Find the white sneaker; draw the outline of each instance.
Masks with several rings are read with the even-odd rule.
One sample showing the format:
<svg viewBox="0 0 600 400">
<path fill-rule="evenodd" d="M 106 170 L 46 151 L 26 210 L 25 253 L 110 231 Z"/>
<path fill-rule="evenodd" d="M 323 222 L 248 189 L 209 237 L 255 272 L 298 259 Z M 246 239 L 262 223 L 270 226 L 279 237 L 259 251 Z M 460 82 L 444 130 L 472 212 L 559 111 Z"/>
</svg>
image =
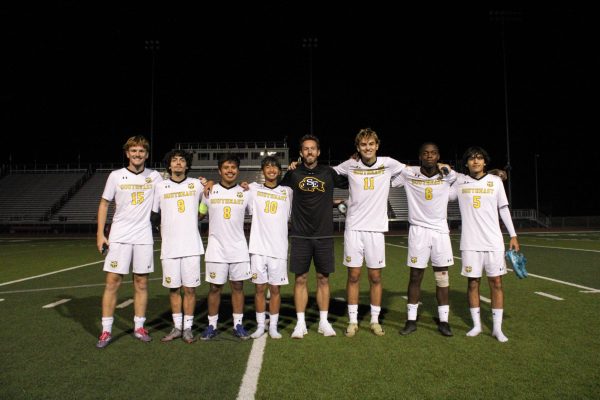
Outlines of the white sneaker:
<svg viewBox="0 0 600 400">
<path fill-rule="evenodd" d="M 291 336 L 292 338 L 297 339 L 302 339 L 308 332 L 305 324 L 303 324 L 297 323 Z"/>
<path fill-rule="evenodd" d="M 265 331 L 264 327 L 260 326 L 255 330 L 255 332 L 250 335 L 251 338 L 256 339 L 261 337 L 265 332 Z"/>
<path fill-rule="evenodd" d="M 321 321 L 319 324 L 318 333 L 320 333 L 327 337 L 336 336 L 336 333 L 331 324 L 327 321 Z"/>
</svg>

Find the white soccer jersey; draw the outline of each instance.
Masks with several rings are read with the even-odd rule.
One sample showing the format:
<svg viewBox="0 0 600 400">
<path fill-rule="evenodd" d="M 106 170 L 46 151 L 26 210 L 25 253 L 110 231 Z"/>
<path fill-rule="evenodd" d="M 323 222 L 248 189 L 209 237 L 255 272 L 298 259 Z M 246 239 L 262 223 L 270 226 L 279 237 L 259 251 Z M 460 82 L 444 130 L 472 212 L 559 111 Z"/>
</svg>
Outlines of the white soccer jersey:
<svg viewBox="0 0 600 400">
<path fill-rule="evenodd" d="M 439 174 L 429 178 L 421 172 L 419 166 L 412 166 L 404 169 L 401 174 L 395 177 L 392 181 L 392 187 L 404 186 L 406 192 L 408 203 L 408 218 L 411 225 L 419 226 L 437 231 L 441 233 L 448 233 L 449 231 L 447 220 L 447 209 L 451 184 L 455 182 L 457 174 L 454 170 L 440 179 Z"/>
<path fill-rule="evenodd" d="M 155 191 L 153 212 L 161 212 L 161 235 L 162 239 L 161 250 L 161 259 L 193 256 L 205 254 L 198 228 L 198 207 L 204 188 L 198 179 L 188 177 L 179 183 L 169 179 L 157 184 Z"/>
<path fill-rule="evenodd" d="M 337 173 L 347 177 L 349 182 L 349 199 L 347 203 L 346 230 L 353 230 L 377 232 L 388 232 L 387 202 L 391 178 L 399 174 L 404 169 L 405 165 L 389 157 L 377 157 L 376 162 L 370 166 L 363 164 L 362 160 L 348 160 L 334 168 Z"/>
<path fill-rule="evenodd" d="M 252 222 L 250 235 L 249 252 L 252 254 L 257 254 L 287 260 L 288 254 L 288 220 L 291 212 L 292 192 L 292 188 L 285 186 L 278 186 L 274 188 L 270 188 L 262 184 L 252 183 L 249 190 L 250 196 L 250 204 L 249 208 L 252 215 Z"/>
<path fill-rule="evenodd" d="M 111 172 L 107 181 L 102 197 L 109 202 L 114 200 L 116 204 L 116 210 L 112 222 L 109 238 L 109 242 L 136 244 L 153 244 L 150 216 L 153 204 L 153 198 L 155 185 L 163 180 L 158 172 L 147 168 L 137 174 L 125 168 L 121 169 Z"/>
<path fill-rule="evenodd" d="M 203 198 L 202 203 L 206 204 L 208 208 L 209 220 L 209 235 L 205 258 L 205 262 L 222 263 L 230 263 L 249 262 L 249 258 L 248 247 L 244 233 L 244 218 L 249 198 L 248 194 L 238 185 L 228 189 L 219 184 L 215 184 L 209 198 Z"/>
<path fill-rule="evenodd" d="M 457 195 L 461 212 L 462 228 L 460 249 L 470 251 L 504 251 L 504 243 L 499 223 L 499 216 L 498 209 L 508 205 L 508 202 L 502 180 L 498 176 L 486 174 L 478 180 L 467 175 L 457 174 L 457 179 L 452 189 Z"/>
</svg>

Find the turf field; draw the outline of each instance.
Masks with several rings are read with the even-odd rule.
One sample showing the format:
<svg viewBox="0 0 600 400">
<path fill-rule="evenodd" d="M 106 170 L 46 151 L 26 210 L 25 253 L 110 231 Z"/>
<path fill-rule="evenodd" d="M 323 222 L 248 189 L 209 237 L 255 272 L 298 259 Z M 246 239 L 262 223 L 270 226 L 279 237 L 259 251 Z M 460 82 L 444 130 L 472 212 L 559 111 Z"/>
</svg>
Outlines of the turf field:
<svg viewBox="0 0 600 400">
<path fill-rule="evenodd" d="M 167 290 L 161 286 L 158 253 L 156 271 L 151 277 L 147 326 L 155 341 L 145 344 L 131 338 L 133 312 L 131 283 L 122 284 L 113 330 L 114 342 L 102 351 L 93 347 L 100 330 L 100 304 L 104 281 L 101 260 L 90 238 L 0 239 L 0 355 L 0 399 L 89 398 L 192 398 L 235 399 L 241 391 L 260 399 L 448 398 L 453 399 L 493 398 L 497 399 L 600 398 L 600 233 L 521 234 L 520 240 L 528 261 L 529 278 L 520 281 L 511 272 L 503 279 L 506 296 L 504 330 L 510 341 L 502 344 L 491 337 L 491 305 L 482 300 L 483 334 L 472 339 L 465 336 L 471 324 L 466 298 L 466 279 L 459 276 L 460 258 L 451 271 L 451 324 L 455 337 L 441 337 L 432 318 L 437 316 L 432 272 L 428 271 L 424 280 L 418 332 L 406 337 L 398 335 L 406 317 L 406 236 L 387 236 L 387 267 L 384 272 L 384 301 L 381 319 L 387 335 L 377 338 L 368 331 L 368 286 L 365 275 L 361 283 L 360 332 L 352 339 L 342 336 L 347 322 L 345 296 L 345 267 L 341 266 L 342 240 L 336 238 L 337 273 L 332 275 L 332 302 L 329 316 L 339 336 L 330 339 L 317 334 L 318 314 L 314 297 L 315 281 L 311 272 L 310 295 L 308 315 L 309 333 L 302 341 L 289 339 L 295 322 L 291 284 L 284 289 L 280 324 L 283 340 L 264 338 L 242 342 L 231 335 L 231 310 L 227 292 L 221 306 L 220 333 L 215 340 L 187 345 L 181 341 L 165 344 L 157 340 L 170 330 L 171 321 Z M 197 333 L 206 326 L 206 284 L 200 285 L 194 329 Z M 245 327 L 254 330 L 253 285 L 246 284 Z M 460 256 L 457 236 L 452 236 L 456 256 Z M 489 298 L 489 288 L 482 284 L 482 296 Z M 258 376 L 256 393 L 251 378 Z"/>
</svg>

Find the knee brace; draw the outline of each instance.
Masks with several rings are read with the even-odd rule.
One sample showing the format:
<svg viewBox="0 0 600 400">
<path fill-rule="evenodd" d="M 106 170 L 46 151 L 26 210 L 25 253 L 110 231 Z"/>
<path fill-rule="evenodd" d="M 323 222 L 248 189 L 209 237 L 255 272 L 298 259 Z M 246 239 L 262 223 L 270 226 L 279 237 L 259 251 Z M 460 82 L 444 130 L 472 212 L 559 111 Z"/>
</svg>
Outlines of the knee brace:
<svg viewBox="0 0 600 400">
<path fill-rule="evenodd" d="M 434 274 L 435 279 L 437 288 L 438 287 L 449 287 L 449 276 L 448 271 L 435 271 Z"/>
</svg>

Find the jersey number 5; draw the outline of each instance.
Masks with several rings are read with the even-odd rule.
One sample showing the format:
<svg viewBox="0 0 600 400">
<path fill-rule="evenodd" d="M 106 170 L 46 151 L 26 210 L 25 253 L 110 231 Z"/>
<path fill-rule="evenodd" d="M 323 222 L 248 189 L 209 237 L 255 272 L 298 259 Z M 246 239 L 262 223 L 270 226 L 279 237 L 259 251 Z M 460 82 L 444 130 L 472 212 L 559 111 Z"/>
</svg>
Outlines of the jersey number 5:
<svg viewBox="0 0 600 400">
<path fill-rule="evenodd" d="M 480 208 L 481 204 L 480 200 L 481 198 L 481 196 L 473 196 L 473 207 L 477 209 Z"/>
</svg>

